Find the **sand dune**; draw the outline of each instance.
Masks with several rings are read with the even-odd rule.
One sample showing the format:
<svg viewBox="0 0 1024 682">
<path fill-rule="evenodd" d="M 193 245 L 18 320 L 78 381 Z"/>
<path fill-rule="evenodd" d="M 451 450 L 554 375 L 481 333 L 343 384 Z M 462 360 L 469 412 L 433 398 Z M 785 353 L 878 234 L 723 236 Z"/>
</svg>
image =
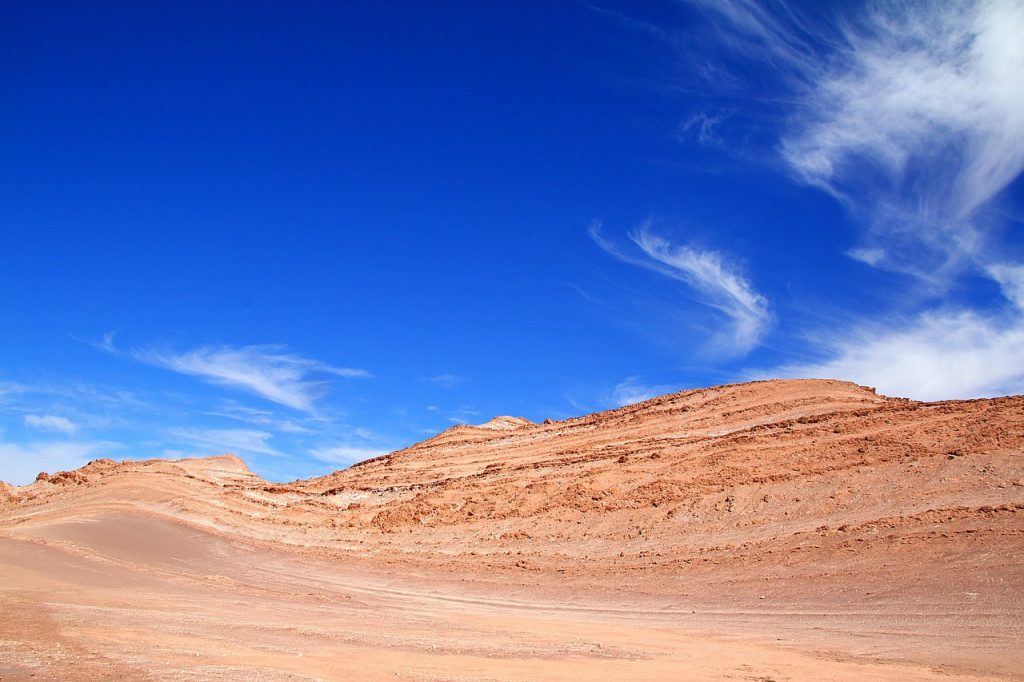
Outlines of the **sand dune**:
<svg viewBox="0 0 1024 682">
<path fill-rule="evenodd" d="M 417 445 L 321 478 L 284 484 L 267 483 L 232 456 L 180 461 L 97 462 L 0 492 L 0 677 L 45 679 L 739 679 L 1003 679 L 1024 674 L 1024 397 L 927 404 L 878 396 L 870 389 L 835 381 L 770 381 L 678 393 L 614 411 L 540 424 L 500 416 L 480 426 L 457 426 Z"/>
</svg>

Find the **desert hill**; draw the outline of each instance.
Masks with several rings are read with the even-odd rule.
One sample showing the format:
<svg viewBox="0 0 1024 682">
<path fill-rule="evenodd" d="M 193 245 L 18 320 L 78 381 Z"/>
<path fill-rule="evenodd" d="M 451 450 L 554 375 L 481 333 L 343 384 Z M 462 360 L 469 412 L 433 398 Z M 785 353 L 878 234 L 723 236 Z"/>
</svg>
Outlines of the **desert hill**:
<svg viewBox="0 0 1024 682">
<path fill-rule="evenodd" d="M 320 478 L 281 484 L 265 482 L 233 455 L 190 460 L 96 461 L 73 472 L 42 474 L 32 485 L 0 490 L 0 569 L 6 573 L 0 606 L 24 614 L 27 594 L 44 600 L 65 646 L 100 657 L 86 671 L 181 672 L 189 659 L 172 653 L 120 655 L 118 647 L 67 635 L 67 622 L 92 625 L 81 595 L 117 601 L 117 586 L 96 587 L 94 573 L 104 568 L 190 603 L 211 590 L 227 603 L 242 594 L 268 612 L 256 626 L 278 634 L 281 612 L 301 618 L 309 594 L 351 610 L 352 589 L 385 601 L 373 608 L 383 613 L 425 608 L 420 599 L 442 600 L 447 639 L 401 619 L 393 641 L 367 624 L 350 646 L 377 661 L 382 650 L 406 652 L 408 665 L 367 669 L 444 680 L 454 664 L 464 678 L 499 677 L 484 651 L 519 661 L 502 680 L 572 675 L 600 679 L 606 663 L 620 664 L 625 676 L 775 679 L 819 670 L 799 657 L 826 651 L 836 679 L 929 679 L 932 669 L 962 675 L 1024 675 L 1024 397 L 924 403 L 877 395 L 873 390 L 837 380 L 759 381 L 677 393 L 619 409 L 539 425 L 519 417 L 498 417 L 480 426 L 459 425 L 415 445 Z M 578 611 L 607 625 L 607 619 L 669 632 L 740 638 L 763 662 L 784 651 L 773 669 L 745 663 L 725 668 L 680 668 L 682 645 L 653 650 L 635 638 L 612 647 L 552 648 L 521 634 L 495 645 L 495 619 L 544 616 L 550 639 L 565 635 L 550 621 L 559 613 L 578 626 Z M 277 672 L 332 677 L 342 670 L 254 655 L 224 667 L 223 675 L 244 678 L 258 659 Z M 129 640 L 169 636 L 185 647 L 188 627 L 168 616 L 167 625 L 137 625 Z M 278 647 L 288 651 L 339 633 L 299 634 Z M 10 670 L 58 670 L 68 662 L 56 659 Z M 28 659 L 15 645 L 0 644 L 0 658 Z M 69 569 L 58 581 L 45 568 L 56 560 Z M 25 615 L 20 630 L 46 628 Z M 0 641 L 22 641 L 20 634 L 0 631 Z M 117 628 L 98 616 L 104 638 Z M 197 657 L 207 664 L 212 652 L 201 647 Z M 732 645 L 717 644 L 726 662 Z"/>
</svg>

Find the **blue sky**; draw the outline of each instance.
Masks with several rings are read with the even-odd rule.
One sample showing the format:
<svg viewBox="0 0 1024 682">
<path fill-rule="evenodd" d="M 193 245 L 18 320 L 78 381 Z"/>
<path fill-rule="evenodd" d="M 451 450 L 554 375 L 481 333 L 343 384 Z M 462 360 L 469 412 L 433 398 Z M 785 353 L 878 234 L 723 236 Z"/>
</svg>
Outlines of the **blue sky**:
<svg viewBox="0 0 1024 682">
<path fill-rule="evenodd" d="M 900 3 L 578 2 L 429 3 L 4 3 L 0 25 L 0 479 L 25 484 L 39 471 L 74 468 L 95 457 L 134 458 L 239 453 L 262 475 L 279 480 L 320 474 L 411 443 L 459 422 L 481 422 L 498 413 L 558 419 L 682 389 L 773 376 L 847 378 L 895 395 L 934 400 L 1024 392 L 1024 42 L 1024 1 Z"/>
</svg>

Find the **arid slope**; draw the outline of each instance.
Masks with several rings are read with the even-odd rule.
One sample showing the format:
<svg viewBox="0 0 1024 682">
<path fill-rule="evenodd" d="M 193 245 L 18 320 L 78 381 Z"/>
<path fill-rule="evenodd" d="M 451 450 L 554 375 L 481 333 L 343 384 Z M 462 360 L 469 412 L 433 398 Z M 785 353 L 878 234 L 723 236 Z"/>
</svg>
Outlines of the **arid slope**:
<svg viewBox="0 0 1024 682">
<path fill-rule="evenodd" d="M 607 664 L 621 664 L 621 676 L 777 679 L 824 671 L 798 657 L 828 653 L 834 679 L 928 679 L 929 668 L 962 675 L 1023 675 L 1024 666 L 1024 397 L 928 404 L 884 397 L 846 382 L 810 380 L 755 382 L 679 393 L 612 411 L 542 424 L 501 416 L 481 426 L 458 426 L 404 450 L 316 479 L 283 484 L 266 483 L 233 456 L 181 461 L 94 462 L 80 470 L 44 476 L 30 486 L 0 489 L 0 594 L 11 617 L 0 641 L 31 641 L 17 632 L 59 633 L 39 640 L 100 658 L 81 670 L 185 673 L 190 667 L 170 654 L 120 656 L 118 647 L 97 647 L 94 637 L 69 636 L 68 623 L 89 629 L 84 601 L 117 602 L 118 585 L 97 585 L 97 570 L 155 587 L 120 588 L 141 619 L 148 593 L 157 601 L 218 604 L 225 619 L 240 598 L 268 619 L 254 624 L 277 638 L 284 619 L 307 618 L 309 594 L 350 612 L 359 589 L 367 610 L 348 613 L 346 641 L 379 667 L 346 669 L 281 662 L 277 654 L 234 661 L 217 674 L 243 677 L 257 667 L 274 675 L 343 676 L 357 670 L 414 677 L 525 679 L 574 675 L 599 679 Z M 635 650 L 619 640 L 617 649 L 550 643 L 579 628 L 624 637 L 629 628 L 654 628 Z M 552 641 L 526 644 L 494 624 L 516 618 L 541 618 Z M 686 644 L 658 637 L 690 639 L 735 667 L 684 667 Z M 66 659 L 38 660 L 7 643 L 12 672 L 60 670 Z M 275 651 L 329 651 L 331 632 L 286 637 Z M 130 639 L 161 638 L 206 627 L 170 619 L 166 625 L 137 626 Z M 393 615 L 416 607 L 452 627 L 453 636 L 435 641 L 437 629 Z M 381 650 L 406 652 L 406 663 L 380 663 Z M 47 620 L 25 614 L 42 599 Z M 196 663 L 209 666 L 211 651 L 199 648 Z M 112 638 L 111 627 L 95 626 L 93 636 Z M 486 665 L 494 653 L 508 665 Z"/>
</svg>

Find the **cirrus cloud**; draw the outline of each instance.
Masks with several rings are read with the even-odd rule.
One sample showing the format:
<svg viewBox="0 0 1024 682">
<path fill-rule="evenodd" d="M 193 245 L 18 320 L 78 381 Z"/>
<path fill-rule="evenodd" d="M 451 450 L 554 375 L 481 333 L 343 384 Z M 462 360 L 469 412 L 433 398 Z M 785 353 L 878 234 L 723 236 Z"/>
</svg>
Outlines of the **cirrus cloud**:
<svg viewBox="0 0 1024 682">
<path fill-rule="evenodd" d="M 608 400 L 612 407 L 621 407 L 645 401 L 649 399 L 681 390 L 681 386 L 664 384 L 660 385 L 647 385 L 640 383 L 640 377 L 632 376 L 615 385 Z"/>
<path fill-rule="evenodd" d="M 340 445 L 336 446 L 318 448 L 311 450 L 310 454 L 315 458 L 326 463 L 337 465 L 349 465 L 384 455 L 391 451 L 377 448 Z"/>
<path fill-rule="evenodd" d="M 878 326 L 851 330 L 846 334 L 823 340 L 830 357 L 824 360 L 783 366 L 769 373 L 757 373 L 757 379 L 768 376 L 840 378 L 875 387 L 885 394 L 922 400 L 986 397 L 1024 393 L 1024 320 L 1006 324 L 971 311 L 929 312 L 910 322 L 899 326 Z"/>
<path fill-rule="evenodd" d="M 24 416 L 24 422 L 26 426 L 37 429 L 60 432 L 69 435 L 74 435 L 77 430 L 77 425 L 67 418 L 53 415 L 43 415 L 29 414 Z"/>
<path fill-rule="evenodd" d="M 279 456 L 283 454 L 268 443 L 274 434 L 268 432 L 253 429 L 173 428 L 168 430 L 168 436 L 175 441 L 186 443 L 201 450 L 202 456 L 227 453 L 239 455 L 250 454 L 260 454 Z"/>
<path fill-rule="evenodd" d="M 725 254 L 710 250 L 701 250 L 685 245 L 675 245 L 651 231 L 649 223 L 645 223 L 628 235 L 640 253 L 635 255 L 622 249 L 603 235 L 598 224 L 591 226 L 589 233 L 594 242 L 609 254 L 624 262 L 650 270 L 670 279 L 682 282 L 695 291 L 703 304 L 717 310 L 727 318 L 727 328 L 712 339 L 713 346 L 729 355 L 745 354 L 757 346 L 773 324 L 773 317 L 766 299 L 756 291 L 750 281 Z"/>
<path fill-rule="evenodd" d="M 800 182 L 823 189 L 841 202 L 860 226 L 860 244 L 845 254 L 871 267 L 909 275 L 892 297 L 896 315 L 873 310 L 845 329 L 807 334 L 822 358 L 803 363 L 783 363 L 768 375 L 838 377 L 874 385 L 889 393 L 923 399 L 981 396 L 1024 391 L 1024 358 L 1019 350 L 1024 334 L 1024 268 L 1008 235 L 1005 218 L 995 208 L 1024 167 L 1024 0 L 950 0 L 946 2 L 895 2 L 798 8 L 741 0 L 691 0 L 715 20 L 721 42 L 734 56 L 772 65 L 782 87 L 773 96 L 782 106 L 777 151 L 784 170 Z M 997 285 L 1003 297 L 979 293 L 978 277 Z M 952 294 L 964 294 L 961 305 Z"/>
<path fill-rule="evenodd" d="M 283 345 L 251 345 L 239 347 L 223 346 L 199 348 L 183 352 L 171 352 L 154 349 L 133 350 L 130 355 L 137 360 L 187 375 L 200 377 L 210 383 L 242 390 L 276 403 L 302 411 L 312 411 L 315 401 L 327 392 L 329 385 L 327 379 L 314 377 L 328 375 L 349 378 L 367 378 L 371 376 L 365 369 L 337 367 L 290 352 Z"/>
<path fill-rule="evenodd" d="M 42 471 L 53 472 L 61 470 L 74 470 L 97 458 L 111 456 L 113 451 L 120 447 L 117 443 L 102 441 L 81 442 L 77 441 L 47 441 L 43 442 L 11 443 L 0 443 L 0 479 L 16 485 L 24 485 L 32 482 L 38 473 Z"/>
</svg>

